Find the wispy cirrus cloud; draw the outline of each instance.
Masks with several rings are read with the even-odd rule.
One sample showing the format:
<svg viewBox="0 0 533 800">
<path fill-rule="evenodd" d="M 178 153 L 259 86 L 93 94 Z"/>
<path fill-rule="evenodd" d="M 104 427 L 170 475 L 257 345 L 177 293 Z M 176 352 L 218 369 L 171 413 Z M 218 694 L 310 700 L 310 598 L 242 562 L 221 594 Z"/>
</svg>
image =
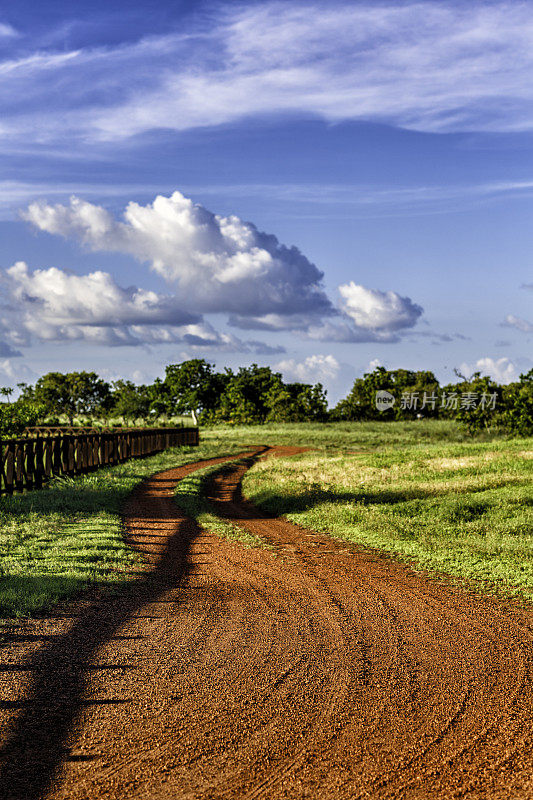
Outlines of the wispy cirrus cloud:
<svg viewBox="0 0 533 800">
<path fill-rule="evenodd" d="M 340 209 L 348 210 L 350 214 L 370 212 L 374 215 L 381 212 L 385 215 L 422 212 L 451 211 L 482 202 L 533 196 L 533 184 L 533 180 L 499 181 L 465 184 L 390 186 L 383 185 L 379 187 L 366 184 L 262 183 L 211 185 L 184 185 L 183 190 L 187 195 L 218 198 L 262 198 L 266 196 L 280 205 L 285 216 L 301 216 L 303 208 L 332 209 L 334 214 L 342 213 Z M 132 196 L 149 198 L 160 192 L 172 193 L 174 187 L 171 181 L 168 185 L 144 183 L 96 183 L 49 181 L 0 180 L 0 219 L 12 220 L 22 205 L 40 198 L 53 198 L 67 203 L 74 193 L 100 201 L 104 199 L 127 200 Z"/>
<path fill-rule="evenodd" d="M 146 37 L 136 42 L 104 47 L 84 47 L 65 52 L 39 50 L 0 62 L 0 100 L 3 110 L 0 138 L 7 142 L 24 137 L 36 142 L 115 141 L 157 129 L 180 131 L 235 122 L 251 116 L 278 115 L 312 116 L 334 122 L 344 120 L 370 120 L 414 130 L 433 132 L 472 131 L 530 131 L 533 126 L 533 13 L 530 2 L 504 2 L 465 4 L 445 2 L 335 4 L 269 2 L 250 5 L 224 5 L 189 31 Z"/>
</svg>

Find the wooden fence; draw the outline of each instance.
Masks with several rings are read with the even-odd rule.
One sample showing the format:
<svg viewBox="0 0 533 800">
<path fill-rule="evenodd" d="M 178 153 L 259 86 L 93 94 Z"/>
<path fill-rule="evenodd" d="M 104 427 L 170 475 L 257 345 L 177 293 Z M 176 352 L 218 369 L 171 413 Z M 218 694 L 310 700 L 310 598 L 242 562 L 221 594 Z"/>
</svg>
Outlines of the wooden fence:
<svg viewBox="0 0 533 800">
<path fill-rule="evenodd" d="M 63 475 L 72 476 L 84 474 L 105 466 L 115 465 L 131 458 L 153 455 L 170 447 L 191 445 L 196 446 L 199 441 L 198 428 L 175 428 L 127 429 L 110 432 L 72 432 L 68 434 L 52 434 L 22 438 L 0 440 L 0 494 L 9 494 L 42 487 L 51 477 Z"/>
</svg>

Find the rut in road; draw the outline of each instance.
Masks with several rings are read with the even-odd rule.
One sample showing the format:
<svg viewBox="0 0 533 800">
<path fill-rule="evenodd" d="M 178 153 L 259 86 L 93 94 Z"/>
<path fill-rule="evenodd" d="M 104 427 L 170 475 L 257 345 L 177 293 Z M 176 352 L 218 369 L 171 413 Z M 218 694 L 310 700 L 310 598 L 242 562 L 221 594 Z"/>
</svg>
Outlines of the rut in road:
<svg viewBox="0 0 533 800">
<path fill-rule="evenodd" d="M 83 669 L 83 678 L 72 697 L 77 706 L 59 739 L 64 755 L 50 772 L 50 783 L 42 797 L 58 798 L 272 798 L 528 798 L 533 797 L 533 611 L 519 604 L 474 595 L 429 578 L 387 558 L 268 517 L 240 497 L 240 480 L 247 466 L 240 465 L 213 479 L 209 494 L 218 512 L 269 542 L 273 549 L 249 549 L 194 529 L 173 504 L 171 487 L 186 469 L 170 470 L 145 483 L 132 499 L 125 521 L 132 542 L 150 552 L 154 569 L 164 570 L 156 592 L 145 592 L 130 609 L 120 600 L 106 613 L 110 630 L 99 637 L 93 632 L 82 664 L 73 664 L 74 677 Z M 62 622 L 59 652 L 72 653 L 72 627 L 80 629 L 83 612 L 72 622 Z M 7 745 L 31 730 L 24 713 L 8 729 Z M 27 686 L 26 704 L 35 703 L 35 680 Z M 38 753 L 25 775 L 40 765 Z M 9 678 L 14 686 L 21 673 L 14 671 Z"/>
</svg>

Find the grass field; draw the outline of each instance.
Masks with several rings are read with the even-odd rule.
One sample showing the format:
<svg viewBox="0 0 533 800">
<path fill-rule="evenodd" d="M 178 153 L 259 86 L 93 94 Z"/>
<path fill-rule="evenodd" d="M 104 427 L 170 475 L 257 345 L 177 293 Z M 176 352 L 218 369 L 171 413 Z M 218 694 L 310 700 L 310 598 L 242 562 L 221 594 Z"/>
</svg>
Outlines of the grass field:
<svg viewBox="0 0 533 800">
<path fill-rule="evenodd" d="M 306 527 L 368 547 L 375 548 L 416 563 L 426 569 L 446 573 L 457 578 L 471 579 L 533 600 L 533 439 L 507 441 L 421 444 L 399 447 L 388 446 L 364 455 L 311 452 L 296 456 L 259 462 L 245 475 L 243 493 L 265 509 Z"/>
<path fill-rule="evenodd" d="M 464 442 L 472 440 L 459 423 L 452 420 L 415 420 L 417 421 L 379 422 L 294 423 L 241 426 L 222 425 L 201 430 L 202 441 L 226 441 L 232 444 L 237 442 L 257 444 L 307 446 L 324 450 L 373 450 L 377 447 L 394 447 L 441 442 Z M 481 433 L 475 441 L 490 441 L 499 439 L 498 433 Z"/>
<path fill-rule="evenodd" d="M 75 478 L 55 480 L 46 489 L 0 499 L 0 617 L 32 615 L 92 585 L 117 589 L 133 579 L 140 565 L 140 556 L 123 543 L 119 513 L 121 504 L 137 483 L 150 474 L 197 459 L 236 454 L 247 444 L 289 444 L 317 448 L 314 453 L 257 464 L 246 477 L 245 491 L 259 503 L 302 524 L 415 561 L 427 568 L 498 583 L 533 598 L 533 552 L 531 474 L 531 440 L 505 440 L 490 436 L 471 441 L 454 422 L 420 421 L 415 422 L 375 423 L 292 424 L 239 427 L 226 426 L 202 430 L 200 448 L 182 448 Z M 207 529 L 252 547 L 263 544 L 215 517 L 202 496 L 209 470 L 183 480 L 178 489 L 177 502 Z"/>
<path fill-rule="evenodd" d="M 91 585 L 118 587 L 131 580 L 140 564 L 140 555 L 127 547 L 123 540 L 119 511 L 124 499 L 143 478 L 161 470 L 199 459 L 238 452 L 238 448 L 231 449 L 227 442 L 212 438 L 197 448 L 176 448 L 146 459 L 136 459 L 115 467 L 102 469 L 92 474 L 71 479 L 56 479 L 45 489 L 0 499 L 0 617 L 27 616 L 50 607 L 62 598 L 70 597 Z"/>
</svg>

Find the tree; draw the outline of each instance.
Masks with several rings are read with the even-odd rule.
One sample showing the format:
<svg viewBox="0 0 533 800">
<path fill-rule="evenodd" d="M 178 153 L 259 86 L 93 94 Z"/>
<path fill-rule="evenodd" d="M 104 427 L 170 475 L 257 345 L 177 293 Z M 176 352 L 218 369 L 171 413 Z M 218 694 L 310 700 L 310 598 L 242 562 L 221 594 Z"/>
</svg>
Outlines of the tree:
<svg viewBox="0 0 533 800">
<path fill-rule="evenodd" d="M 447 410 L 448 414 L 463 424 L 471 436 L 490 427 L 497 421 L 498 409 L 501 408 L 502 388 L 488 376 L 481 376 L 481 372 L 475 372 L 469 377 L 464 376 L 459 370 L 454 369 L 456 376 L 461 379 L 459 383 L 444 386 L 442 390 L 444 397 L 449 399 L 451 395 L 457 395 L 454 404 Z"/>
<path fill-rule="evenodd" d="M 502 420 L 511 433 L 521 436 L 533 436 L 533 368 L 528 373 L 520 374 L 519 381 L 506 385 L 502 390 Z"/>
<path fill-rule="evenodd" d="M 203 359 L 193 359 L 177 364 L 173 364 L 166 367 L 162 395 L 165 399 L 166 412 L 170 415 L 191 413 L 195 422 L 201 413 L 215 411 L 219 403 L 220 396 L 232 374 L 228 369 L 224 375 L 213 371 L 214 365 L 210 364 Z"/>
<path fill-rule="evenodd" d="M 281 374 L 272 372 L 271 367 L 260 367 L 255 363 L 248 367 L 241 367 L 236 374 L 228 373 L 226 385 L 214 414 L 209 417 L 210 421 L 224 421 L 236 424 L 242 424 L 263 423 L 267 418 L 270 411 L 270 400 L 273 392 L 279 392 L 283 387 Z"/>
<path fill-rule="evenodd" d="M 21 434 L 26 427 L 35 426 L 45 414 L 44 408 L 32 402 L 20 398 L 14 402 L 6 404 L 0 404 L 0 437 L 16 436 Z"/>
<path fill-rule="evenodd" d="M 372 420 L 413 419 L 419 415 L 437 417 L 439 412 L 437 400 L 439 382 L 431 371 L 414 371 L 402 369 L 390 371 L 379 365 L 372 372 L 364 374 L 363 378 L 356 379 L 349 395 L 338 403 L 332 413 L 332 418 L 339 420 Z M 376 406 L 376 393 L 381 390 L 389 391 L 394 397 L 396 403 L 384 411 L 380 411 Z"/>
<path fill-rule="evenodd" d="M 328 417 L 326 393 L 320 383 L 314 385 L 299 383 L 281 384 L 272 385 L 267 396 L 267 402 L 268 410 L 267 421 L 291 422 L 312 421 L 323 421 Z"/>
<path fill-rule="evenodd" d="M 70 373 L 50 372 L 39 378 L 35 385 L 33 396 L 36 402 L 45 408 L 47 414 L 63 414 L 67 416 L 69 423 L 73 424 L 74 416 L 78 414 L 92 414 L 107 410 L 110 406 L 112 401 L 110 387 L 108 383 L 98 377 L 97 373 L 84 371 Z"/>
<path fill-rule="evenodd" d="M 2 387 L 4 388 L 0 388 L 0 394 L 7 398 L 8 404 L 10 401 L 10 397 L 13 393 L 13 389 L 9 387 Z"/>
<path fill-rule="evenodd" d="M 139 418 L 144 419 L 148 417 L 152 400 L 149 388 L 143 385 L 139 386 L 128 380 L 118 380 L 113 382 L 112 388 L 113 413 L 121 417 L 126 420 L 134 421 Z"/>
</svg>

